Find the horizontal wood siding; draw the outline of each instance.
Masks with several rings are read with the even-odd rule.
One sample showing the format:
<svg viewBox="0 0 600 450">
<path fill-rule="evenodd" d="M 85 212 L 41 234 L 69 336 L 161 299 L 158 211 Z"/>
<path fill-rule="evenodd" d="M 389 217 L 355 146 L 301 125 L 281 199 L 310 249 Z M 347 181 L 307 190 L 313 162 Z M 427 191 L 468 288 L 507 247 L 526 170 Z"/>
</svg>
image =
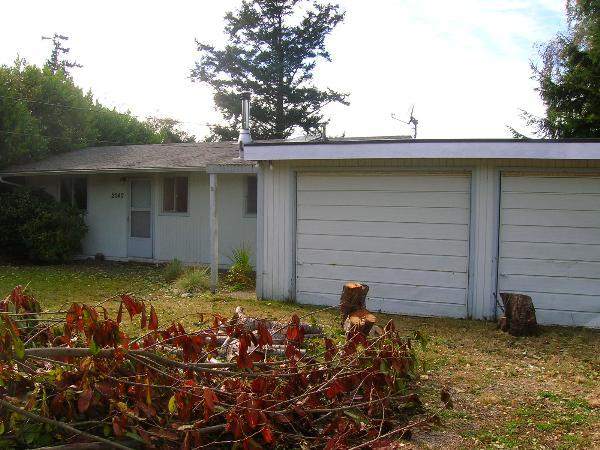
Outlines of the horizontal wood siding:
<svg viewBox="0 0 600 450">
<path fill-rule="evenodd" d="M 539 322 L 600 327 L 600 177 L 589 174 L 538 175 L 510 174 L 502 176 L 499 277 L 499 292 L 520 292 L 530 295 L 533 299 Z"/>
<path fill-rule="evenodd" d="M 467 313 L 466 300 L 467 296 L 470 200 L 470 176 L 464 173 L 450 174 L 433 174 L 422 172 L 399 174 L 318 174 L 302 173 L 298 175 L 297 192 L 297 299 L 303 303 L 336 304 L 344 282 L 355 280 L 370 284 L 369 307 L 375 310 L 409 314 L 465 317 Z"/>
</svg>

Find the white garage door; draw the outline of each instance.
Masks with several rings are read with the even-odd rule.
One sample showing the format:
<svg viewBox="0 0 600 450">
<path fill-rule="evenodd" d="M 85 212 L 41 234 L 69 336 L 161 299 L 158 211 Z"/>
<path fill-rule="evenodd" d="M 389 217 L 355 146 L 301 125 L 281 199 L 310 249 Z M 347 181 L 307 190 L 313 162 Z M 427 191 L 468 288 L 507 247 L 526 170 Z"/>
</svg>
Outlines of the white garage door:
<svg viewBox="0 0 600 450">
<path fill-rule="evenodd" d="M 374 174 L 299 174 L 297 182 L 297 244 L 296 289 L 298 302 L 337 305 L 343 284 L 348 281 L 359 281 L 370 285 L 368 305 L 370 309 L 396 313 L 463 317 L 467 316 L 466 297 L 467 299 L 470 202 L 470 174 Z"/>
<path fill-rule="evenodd" d="M 534 301 L 538 322 L 568 325 L 600 326 L 600 177 L 586 176 L 524 176 L 504 174 L 502 178 L 498 291 L 503 292 L 518 292 L 530 295 Z"/>
</svg>

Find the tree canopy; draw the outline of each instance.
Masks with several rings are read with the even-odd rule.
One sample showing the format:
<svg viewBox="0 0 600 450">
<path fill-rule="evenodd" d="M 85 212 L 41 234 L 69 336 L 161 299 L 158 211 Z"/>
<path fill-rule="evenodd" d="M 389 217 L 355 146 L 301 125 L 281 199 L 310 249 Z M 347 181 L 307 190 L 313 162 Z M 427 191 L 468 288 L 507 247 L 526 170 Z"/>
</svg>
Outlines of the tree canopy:
<svg viewBox="0 0 600 450">
<path fill-rule="evenodd" d="M 224 49 L 217 49 L 211 45 L 197 42 L 200 58 L 191 74 L 192 80 L 207 84 L 214 89 L 214 100 L 216 107 L 225 119 L 225 123 L 212 126 L 210 139 L 215 140 L 235 140 L 238 134 L 241 114 L 240 93 L 244 91 L 252 91 L 252 136 L 259 139 L 276 138 L 281 139 L 289 137 L 297 127 L 307 132 L 315 131 L 323 120 L 323 107 L 333 102 L 347 104 L 347 95 L 328 88 L 323 90 L 316 87 L 313 82 L 314 70 L 319 59 L 330 61 L 331 57 L 325 46 L 325 39 L 344 18 L 344 13 L 337 5 L 309 0 L 263 0 L 249 1 L 243 0 L 240 9 L 225 15 L 225 32 L 229 40 Z"/>
<path fill-rule="evenodd" d="M 546 107 L 546 117 L 538 117 L 526 112 L 522 115 L 538 136 L 552 138 L 585 138 L 600 137 L 600 0 L 567 0 L 568 28 L 566 32 L 557 34 L 554 39 L 541 46 L 540 51 L 541 65 L 532 65 L 533 77 L 539 84 L 538 91 Z"/>
<path fill-rule="evenodd" d="M 93 96 L 91 92 L 84 93 L 59 64 L 55 69 L 47 65 L 42 68 L 27 63 L 23 60 L 17 60 L 13 66 L 0 66 L 0 167 L 32 161 L 50 155 L 94 146 L 161 143 L 166 142 L 193 142 L 195 138 L 177 128 L 177 122 L 172 119 L 152 119 L 143 122 L 128 112 L 123 113 L 103 106 Z"/>
</svg>

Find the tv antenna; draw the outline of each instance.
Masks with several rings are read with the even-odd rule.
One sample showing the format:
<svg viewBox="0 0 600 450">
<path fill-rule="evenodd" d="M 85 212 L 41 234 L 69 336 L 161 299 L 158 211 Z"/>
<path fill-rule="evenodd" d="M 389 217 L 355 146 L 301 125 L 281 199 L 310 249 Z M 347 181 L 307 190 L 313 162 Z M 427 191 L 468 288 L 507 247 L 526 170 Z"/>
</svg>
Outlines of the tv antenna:
<svg viewBox="0 0 600 450">
<path fill-rule="evenodd" d="M 415 105 L 413 104 L 411 107 L 409 116 L 409 120 L 407 121 L 402 120 L 397 117 L 396 117 L 395 113 L 392 113 L 391 116 L 393 119 L 405 124 L 410 125 L 413 127 L 413 138 L 416 139 L 417 135 L 417 131 L 418 121 L 414 116 L 413 114 Z"/>
</svg>

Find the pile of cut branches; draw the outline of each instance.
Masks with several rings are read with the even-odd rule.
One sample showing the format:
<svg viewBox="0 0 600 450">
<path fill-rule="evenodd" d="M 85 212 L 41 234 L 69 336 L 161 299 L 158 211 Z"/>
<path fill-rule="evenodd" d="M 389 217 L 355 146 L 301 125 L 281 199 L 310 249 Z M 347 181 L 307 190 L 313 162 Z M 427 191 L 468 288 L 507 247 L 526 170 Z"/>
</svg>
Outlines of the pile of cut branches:
<svg viewBox="0 0 600 450">
<path fill-rule="evenodd" d="M 427 423 L 431 418 L 410 422 L 420 405 L 419 398 L 408 390 L 417 365 L 411 339 L 400 336 L 390 321 L 379 336 L 371 337 L 355 332 L 339 338 L 318 337 L 305 338 L 305 334 L 313 334 L 295 314 L 290 320 L 270 322 L 253 319 L 249 327 L 247 317 L 230 320 L 217 316 L 194 331 L 186 331 L 181 324 L 172 323 L 160 328 L 155 308 L 129 295 L 121 295 L 119 313 L 112 319 L 104 307 L 73 303 L 66 313 L 43 313 L 37 300 L 17 286 L 0 305 L 0 447 L 16 448 L 61 445 L 55 448 L 147 448 L 176 449 L 241 447 L 245 449 L 266 448 L 380 448 L 400 437 L 408 437 L 413 426 Z M 140 337 L 130 338 L 120 327 L 125 312 L 132 320 L 140 318 Z"/>
</svg>

